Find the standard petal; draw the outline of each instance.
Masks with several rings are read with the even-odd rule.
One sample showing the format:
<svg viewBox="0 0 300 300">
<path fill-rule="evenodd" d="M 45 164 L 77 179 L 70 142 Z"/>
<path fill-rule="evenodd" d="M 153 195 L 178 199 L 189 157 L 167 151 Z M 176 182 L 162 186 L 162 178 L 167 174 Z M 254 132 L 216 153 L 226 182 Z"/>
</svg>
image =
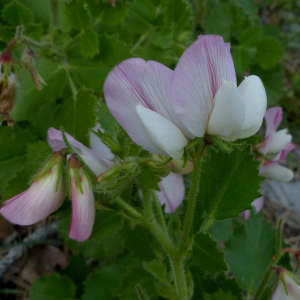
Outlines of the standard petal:
<svg viewBox="0 0 300 300">
<path fill-rule="evenodd" d="M 292 141 L 292 135 L 288 133 L 288 129 L 283 129 L 281 130 L 276 132 L 273 136 L 273 137 L 268 146 L 268 148 L 267 152 L 270 153 L 277 153 L 281 151 L 286 145 Z"/>
<path fill-rule="evenodd" d="M 255 208 L 255 212 L 257 213 L 260 212 L 263 207 L 264 201 L 264 197 L 260 197 L 258 198 L 251 203 L 251 205 Z"/>
<path fill-rule="evenodd" d="M 72 211 L 71 222 L 69 232 L 69 237 L 79 242 L 83 242 L 89 238 L 92 232 L 93 227 L 95 218 L 95 204 L 94 197 L 91 185 L 89 181 L 82 168 L 79 169 L 80 183 L 82 188 L 83 194 L 77 184 L 74 174 L 74 170 L 70 169 L 71 185 Z"/>
<path fill-rule="evenodd" d="M 239 92 L 235 84 L 235 83 L 227 81 L 223 84 L 217 92 L 214 99 L 214 106 L 209 120 L 207 132 L 212 135 L 215 135 L 224 140 L 231 141 L 238 138 L 227 138 L 233 135 L 238 135 L 242 128 L 244 122 L 245 114 L 245 109 Z"/>
<path fill-rule="evenodd" d="M 87 147 L 82 144 L 70 135 L 67 133 L 65 133 L 66 137 L 67 137 L 68 141 L 72 147 L 77 153 L 85 162 L 92 171 L 97 175 L 98 175 L 108 170 L 113 164 L 112 162 L 106 159 Z M 48 133 L 48 142 L 50 146 L 54 151 L 58 151 L 66 147 L 62 136 L 62 132 L 53 128 L 49 128 Z"/>
<path fill-rule="evenodd" d="M 260 167 L 260 172 L 264 172 L 266 170 L 270 168 L 274 165 L 279 163 L 285 160 L 288 153 L 289 153 L 296 147 L 291 143 L 287 143 L 280 153 L 279 152 L 273 160 L 267 160 L 263 161 Z"/>
<path fill-rule="evenodd" d="M 276 164 L 274 165 L 263 172 L 261 172 L 261 175 L 265 176 L 265 177 L 273 179 L 277 181 L 283 182 L 287 182 L 293 179 L 294 175 L 294 173 L 289 169 L 280 165 Z"/>
<path fill-rule="evenodd" d="M 181 57 L 174 71 L 171 83 L 171 98 L 176 112 L 179 118 L 192 134 L 199 137 L 204 136 L 213 105 L 213 100 L 217 92 L 223 83 L 223 79 L 236 83 L 236 79 L 234 66 L 228 45 L 223 42 L 223 37 L 214 35 L 202 35 L 189 47 L 185 51 Z"/>
<path fill-rule="evenodd" d="M 119 122 L 127 132 L 134 142 L 151 152 L 157 154 L 163 154 L 152 143 L 147 137 L 143 129 L 143 127 L 135 109 L 136 105 L 140 104 L 146 108 L 154 111 L 163 116 L 180 128 L 188 138 L 194 138 L 184 127 L 178 118 L 171 103 L 170 86 L 173 71 L 160 63 L 153 61 L 145 61 L 139 58 L 132 58 L 122 62 L 113 69 L 109 74 L 104 84 L 103 89 L 107 105 L 112 114 Z"/>
<path fill-rule="evenodd" d="M 176 211 L 176 210 L 181 204 L 184 198 L 185 190 L 183 179 L 182 175 L 176 174 L 171 172 L 168 176 L 163 178 L 159 185 L 161 191 L 160 192 L 156 192 L 161 205 L 165 205 L 165 212 L 168 213 L 172 213 Z"/>
<path fill-rule="evenodd" d="M 137 105 L 136 108 L 137 113 L 141 121 L 145 131 L 149 139 L 155 146 L 166 154 L 176 159 L 182 158 L 184 148 L 187 144 L 187 140 L 184 136 L 180 129 L 167 119 L 155 112 L 140 105 Z"/>
<path fill-rule="evenodd" d="M 242 98 L 243 102 L 245 106 L 245 118 L 241 133 L 239 138 L 246 138 L 254 134 L 258 131 L 261 126 L 266 111 L 267 105 L 267 98 L 265 89 L 261 80 L 258 76 L 252 75 L 253 76 L 246 77 L 243 81 L 239 86 L 238 89 Z"/>
<path fill-rule="evenodd" d="M 100 138 L 91 131 L 90 134 L 90 139 L 91 149 L 99 155 L 103 157 L 108 160 L 112 160 L 114 159 L 114 155 L 111 151 L 110 148 L 103 143 Z M 97 124 L 92 130 L 96 132 L 99 130 L 102 132 L 104 132 L 104 131 L 99 123 L 97 123 Z"/>
<path fill-rule="evenodd" d="M 271 300 L 293 300 L 293 298 L 289 297 L 286 292 L 284 284 L 283 284 L 280 279 L 278 285 L 276 288 L 271 298 Z"/>
<path fill-rule="evenodd" d="M 55 165 L 50 172 L 33 182 L 27 190 L 4 202 L 4 206 L 0 209 L 0 213 L 13 224 L 22 225 L 30 225 L 43 220 L 60 207 L 64 199 L 63 179 L 61 175 L 58 184 L 57 183 L 60 170 L 57 164 Z"/>
</svg>

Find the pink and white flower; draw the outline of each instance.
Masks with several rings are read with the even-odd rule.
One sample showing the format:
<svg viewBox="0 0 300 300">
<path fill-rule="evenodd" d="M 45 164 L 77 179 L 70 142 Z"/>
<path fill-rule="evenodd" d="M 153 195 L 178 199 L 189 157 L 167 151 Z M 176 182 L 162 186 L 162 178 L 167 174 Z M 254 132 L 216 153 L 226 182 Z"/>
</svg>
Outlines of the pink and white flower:
<svg viewBox="0 0 300 300">
<path fill-rule="evenodd" d="M 71 192 L 72 206 L 72 211 L 71 222 L 69 230 L 69 237 L 80 242 L 87 240 L 90 236 L 92 232 L 93 227 L 95 218 L 95 202 L 91 184 L 89 179 L 85 173 L 83 168 L 76 157 L 71 156 L 68 161 L 68 165 L 70 185 Z"/>
<path fill-rule="evenodd" d="M 139 58 L 134 58 L 123 61 L 110 72 L 104 84 L 104 93 L 107 105 L 111 112 L 135 142 L 146 150 L 159 155 L 164 154 L 176 159 L 181 158 L 188 139 L 192 139 L 196 136 L 201 137 L 206 133 L 217 136 L 227 141 L 248 137 L 256 133 L 260 128 L 266 108 L 266 95 L 264 87 L 260 79 L 256 76 L 247 77 L 237 89 L 235 71 L 229 47 L 220 36 L 202 36 L 184 52 L 174 72 L 160 63 L 153 61 L 146 62 Z"/>
<path fill-rule="evenodd" d="M 4 206 L 0 209 L 0 213 L 8 220 L 12 223 L 20 225 L 30 225 L 38 222 L 44 219 L 59 208 L 63 202 L 64 198 L 64 192 L 62 172 L 63 157 L 61 153 L 55 152 L 49 159 L 46 165 L 39 174 L 28 189 L 23 192 L 4 202 Z"/>
<path fill-rule="evenodd" d="M 260 167 L 260 174 L 278 181 L 290 181 L 293 177 L 293 172 L 287 168 L 284 167 L 278 164 L 285 160 L 288 153 L 292 151 L 295 147 L 291 142 L 293 137 L 289 134 L 287 129 L 283 129 L 279 131 L 276 131 L 278 127 L 282 120 L 282 107 L 273 107 L 268 109 L 265 115 L 266 123 L 266 131 L 265 138 L 262 143 L 257 146 L 258 151 L 262 153 L 265 157 Z M 272 159 L 266 157 L 266 156 L 275 155 Z"/>
<path fill-rule="evenodd" d="M 264 197 L 260 197 L 258 198 L 251 203 L 252 207 L 254 207 L 255 211 L 256 214 L 260 212 L 262 210 L 264 202 Z M 246 222 L 249 219 L 251 212 L 250 210 L 245 210 L 247 211 L 243 211 L 241 214 L 243 217 Z"/>
<path fill-rule="evenodd" d="M 102 143 L 98 136 L 97 137 L 92 131 L 90 134 L 91 149 L 82 144 L 69 134 L 65 133 L 68 141 L 72 147 L 94 173 L 98 175 L 106 171 L 113 166 L 113 162 L 110 160 L 113 160 L 114 156 L 111 151 L 106 145 Z M 51 127 L 48 131 L 48 142 L 50 146 L 54 151 L 58 151 L 66 147 L 61 131 Z M 92 129 L 96 131 L 99 129 L 101 130 L 100 124 L 98 124 Z"/>
<path fill-rule="evenodd" d="M 185 50 L 178 63 L 174 71 L 171 82 L 171 97 L 174 108 L 179 118 L 189 131 L 194 135 L 198 137 L 203 137 L 205 133 L 215 136 L 226 141 L 233 141 L 240 138 L 246 138 L 256 133 L 261 126 L 266 109 L 267 103 L 267 99 L 265 89 L 262 82 L 259 77 L 253 75 L 245 78 L 243 82 L 237 87 L 235 70 L 230 50 L 230 44 L 226 44 L 221 36 L 211 35 L 200 35 L 198 40 Z"/>
<path fill-rule="evenodd" d="M 300 286 L 295 282 L 290 273 L 284 270 L 283 270 L 279 276 L 280 279 L 276 288 L 272 296 L 271 300 L 300 300 Z M 283 269 L 284 268 L 280 268 L 279 270 Z"/>
</svg>

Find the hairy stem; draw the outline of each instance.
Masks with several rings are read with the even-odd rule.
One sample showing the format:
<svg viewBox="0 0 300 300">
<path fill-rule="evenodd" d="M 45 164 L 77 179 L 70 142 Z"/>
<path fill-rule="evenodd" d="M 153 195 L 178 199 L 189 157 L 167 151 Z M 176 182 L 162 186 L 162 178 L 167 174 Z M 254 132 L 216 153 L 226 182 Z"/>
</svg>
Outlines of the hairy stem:
<svg viewBox="0 0 300 300">
<path fill-rule="evenodd" d="M 182 237 L 179 248 L 179 254 L 182 255 L 184 254 L 187 246 L 194 217 L 194 212 L 196 201 L 196 197 L 198 192 L 198 188 L 200 180 L 201 165 L 202 159 L 205 153 L 205 151 L 208 145 L 206 143 L 204 146 L 201 151 L 200 144 L 201 143 L 199 143 L 195 145 L 195 153 L 194 168 L 191 187 L 190 192 L 188 205 Z"/>
<path fill-rule="evenodd" d="M 169 233 L 168 232 L 164 217 L 161 207 L 161 204 L 160 204 L 157 196 L 155 191 L 151 191 L 151 193 L 153 201 L 157 215 L 160 225 L 165 233 Z"/>
</svg>

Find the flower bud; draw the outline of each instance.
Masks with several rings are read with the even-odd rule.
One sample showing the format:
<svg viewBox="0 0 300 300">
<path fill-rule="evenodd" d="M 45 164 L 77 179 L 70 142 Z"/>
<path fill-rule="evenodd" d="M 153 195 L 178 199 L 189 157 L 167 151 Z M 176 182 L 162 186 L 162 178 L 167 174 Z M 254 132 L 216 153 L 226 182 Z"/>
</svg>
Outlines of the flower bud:
<svg viewBox="0 0 300 300">
<path fill-rule="evenodd" d="M 24 52 L 22 56 L 22 60 L 24 67 L 28 70 L 32 77 L 38 91 L 40 91 L 43 87 L 43 85 L 46 85 L 47 85 L 43 79 L 37 71 L 38 63 L 37 57 L 36 56 L 33 50 L 32 50 L 29 46 L 25 52 Z M 40 83 L 44 84 L 42 85 Z"/>
<path fill-rule="evenodd" d="M 272 296 L 271 300 L 293 300 L 300 299 L 300 288 L 299 284 L 295 282 L 295 279 L 293 275 L 282 268 L 279 268 L 278 271 L 279 280 L 278 285 L 275 290 Z"/>
<path fill-rule="evenodd" d="M 4 202 L 4 206 L 0 209 L 0 213 L 8 220 L 12 223 L 20 225 L 30 225 L 38 222 L 46 218 L 60 207 L 64 199 L 64 192 L 62 172 L 63 157 L 61 153 L 57 152 L 54 152 L 43 169 L 38 174 L 29 188 L 20 194 Z"/>
<path fill-rule="evenodd" d="M 91 183 L 83 168 L 83 167 L 75 156 L 71 156 L 68 161 L 68 168 L 70 185 L 72 202 L 72 211 L 71 222 L 69 230 L 69 237 L 79 242 L 83 242 L 89 238 L 92 232 L 93 227 L 95 218 L 95 203 L 94 196 Z"/>
<path fill-rule="evenodd" d="M 154 155 L 153 154 L 152 159 L 145 158 L 141 158 L 140 161 L 140 163 L 159 173 L 159 176 L 164 177 L 168 176 L 170 173 L 174 168 L 174 166 L 172 162 L 164 163 L 167 161 L 158 156 L 159 155 Z"/>
<path fill-rule="evenodd" d="M 9 114 L 13 107 L 14 103 L 15 96 L 18 86 L 18 84 L 16 80 L 15 75 L 11 73 L 7 78 L 2 74 L 0 74 L 0 114 L 7 119 L 9 127 L 10 126 L 12 126 L 15 122 L 11 116 Z"/>
<path fill-rule="evenodd" d="M 113 181 L 118 179 L 120 176 L 122 169 L 121 165 L 119 164 L 117 164 L 115 165 L 107 171 L 101 174 L 97 177 L 97 181 L 104 184 L 109 183 Z"/>
<path fill-rule="evenodd" d="M 274 179 L 274 180 L 282 182 L 287 182 L 293 179 L 294 173 L 290 170 L 289 169 L 277 164 L 275 164 L 260 174 L 269 178 Z"/>
</svg>

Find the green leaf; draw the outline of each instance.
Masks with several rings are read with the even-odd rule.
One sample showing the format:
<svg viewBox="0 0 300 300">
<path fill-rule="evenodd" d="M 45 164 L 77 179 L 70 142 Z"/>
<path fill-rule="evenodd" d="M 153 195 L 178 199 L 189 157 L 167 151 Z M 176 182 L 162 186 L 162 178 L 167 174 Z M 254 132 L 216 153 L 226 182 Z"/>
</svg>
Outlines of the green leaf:
<svg viewBox="0 0 300 300">
<path fill-rule="evenodd" d="M 259 174 L 258 170 L 260 162 L 254 159 L 252 152 L 252 147 L 248 146 L 243 150 L 236 148 L 230 153 L 223 151 L 216 151 L 212 146 L 207 152 L 203 161 L 198 196 L 202 204 L 209 215 L 210 218 L 220 220 L 238 216 L 243 211 L 251 208 L 251 203 L 261 195 L 258 191 L 263 178 Z"/>
<path fill-rule="evenodd" d="M 43 28 L 42 24 L 32 24 L 25 27 L 25 35 L 32 38 L 32 39 L 39 40 L 43 35 Z"/>
<path fill-rule="evenodd" d="M 102 90 L 103 84 L 108 74 L 117 64 L 131 56 L 128 46 L 124 43 L 116 38 L 111 36 L 104 35 L 99 37 L 100 50 L 99 48 L 100 55 L 96 55 L 93 59 L 87 59 L 80 54 L 80 53 L 76 51 L 72 51 L 69 55 L 69 71 L 76 85 L 81 86 L 92 89 L 96 92 L 102 94 Z"/>
<path fill-rule="evenodd" d="M 71 27 L 75 29 L 80 30 L 84 29 L 90 26 L 90 19 L 87 11 L 82 4 L 75 1 L 74 1 L 69 4 L 66 4 L 64 13 L 66 17 L 67 22 L 71 25 Z"/>
<path fill-rule="evenodd" d="M 55 118 L 55 126 L 58 130 L 62 126 L 64 127 L 65 131 L 81 142 L 87 145 L 89 140 L 88 135 L 89 129 L 95 126 L 96 122 L 95 108 L 96 106 L 96 99 L 93 95 L 92 91 L 83 89 L 78 92 L 76 96 L 65 100 L 61 103 L 56 113 Z"/>
<path fill-rule="evenodd" d="M 30 289 L 29 296 L 30 300 L 54 300 L 52 299 L 59 300 L 70 300 L 74 299 L 76 288 L 72 280 L 68 277 L 62 276 L 57 273 L 53 275 L 44 275 L 43 277 L 39 278 L 32 284 Z"/>
<path fill-rule="evenodd" d="M 223 242 L 228 240 L 234 230 L 235 225 L 233 221 L 235 220 L 231 219 L 226 219 L 224 220 L 215 220 L 207 231 L 211 236 L 211 237 L 219 243 Z"/>
<path fill-rule="evenodd" d="M 126 1 L 121 1 L 123 0 L 116 1 L 115 6 L 111 6 L 113 5 L 107 1 L 105 4 L 102 0 L 86 0 L 87 4 L 88 4 L 88 8 L 91 13 L 91 14 L 100 19 L 104 24 L 109 25 L 113 25 L 119 23 L 126 17 L 128 9 L 128 5 Z"/>
<path fill-rule="evenodd" d="M 124 275 L 121 284 L 117 290 L 116 290 L 115 294 L 119 296 L 121 300 L 139 300 L 139 299 L 136 293 L 136 286 L 139 285 L 151 299 L 156 293 L 153 277 L 147 272 L 141 268 L 134 268 L 130 270 L 125 274 Z"/>
<path fill-rule="evenodd" d="M 90 238 L 99 242 L 100 241 L 106 236 L 108 235 L 112 235 L 119 229 L 120 229 L 123 224 L 123 217 L 117 212 L 112 210 L 104 209 L 103 210 L 97 211 L 94 225 L 92 234 Z"/>
<path fill-rule="evenodd" d="M 115 134 L 114 133 L 114 126 L 118 123 L 116 119 L 113 116 L 106 105 L 102 105 L 99 107 L 98 116 L 98 120 L 101 125 L 101 126 L 105 132 L 107 132 L 111 135 Z"/>
<path fill-rule="evenodd" d="M 10 24 L 14 26 L 23 25 L 27 25 L 31 24 L 34 20 L 34 17 L 32 12 L 27 7 L 20 3 L 16 1 L 12 1 L 12 2 L 8 4 L 4 7 L 2 11 L 2 15 L 3 19 L 7 21 Z"/>
<path fill-rule="evenodd" d="M 221 2 L 218 2 L 218 3 L 212 6 L 207 15 L 205 19 L 204 28 L 206 34 L 215 34 L 223 36 L 225 40 L 229 39 L 230 35 L 230 29 L 232 22 L 230 7 L 229 5 Z"/>
<path fill-rule="evenodd" d="M 16 31 L 15 27 L 11 26 L 0 26 L 0 40 L 6 43 L 9 43 L 11 39 L 13 39 L 15 35 L 15 31 Z"/>
<path fill-rule="evenodd" d="M 165 2 L 164 7 L 164 23 L 166 28 L 168 28 L 171 33 L 172 37 L 173 36 L 178 34 L 185 29 L 192 30 L 192 12 L 190 3 L 186 0 L 169 0 Z"/>
<path fill-rule="evenodd" d="M 174 62 L 174 59 L 171 57 L 170 52 L 171 51 L 152 45 L 148 45 L 143 47 L 142 47 L 137 51 L 137 55 L 147 61 L 148 60 L 154 60 L 166 65 L 169 66 Z"/>
<path fill-rule="evenodd" d="M 40 59 L 39 64 L 38 71 L 43 78 L 47 84 L 41 91 L 37 91 L 37 90 L 30 75 L 26 70 L 22 70 L 21 75 L 22 80 L 16 96 L 15 104 L 11 113 L 11 115 L 16 121 L 26 120 L 32 117 L 32 115 L 38 111 L 43 104 L 53 102 L 58 98 L 62 96 L 63 89 L 65 88 L 67 81 L 67 74 L 64 68 L 63 68 L 56 62 L 52 60 Z"/>
<path fill-rule="evenodd" d="M 254 23 L 257 21 L 258 17 L 257 18 L 257 13 L 259 6 L 255 1 L 251 0 L 232 0 L 237 6 L 241 7 L 244 13 L 248 15 L 252 23 Z"/>
<path fill-rule="evenodd" d="M 251 292 L 256 292 L 265 274 L 271 263 L 272 257 L 275 253 L 276 239 L 276 232 L 272 225 L 263 219 L 248 220 L 243 226 L 235 230 L 231 238 L 227 243 L 226 252 L 226 257 L 229 268 L 235 277 L 240 286 L 245 290 Z"/>
<path fill-rule="evenodd" d="M 85 280 L 89 273 L 89 268 L 83 256 L 81 255 L 73 255 L 70 260 L 69 264 L 66 268 L 61 271 L 62 275 L 65 275 L 72 279 L 76 286 L 76 298 L 81 298 L 82 295 L 84 291 L 83 281 Z"/>
<path fill-rule="evenodd" d="M 263 31 L 261 27 L 251 27 L 244 29 L 239 38 L 239 44 L 244 47 L 251 47 L 256 46 L 258 42 L 262 39 L 263 33 Z"/>
<path fill-rule="evenodd" d="M 19 172 L 23 170 L 26 165 L 26 155 L 27 157 L 26 149 L 26 145 L 34 141 L 33 135 L 27 130 L 25 130 L 16 125 L 14 128 L 8 127 L 0 126 L 0 191 L 3 192 L 8 182 Z"/>
<path fill-rule="evenodd" d="M 278 63 L 279 63 L 283 56 L 283 51 L 279 42 L 274 38 L 270 37 L 266 37 L 257 44 L 255 59 L 258 65 L 264 69 L 269 69 L 273 67 Z"/>
<path fill-rule="evenodd" d="M 84 56 L 88 57 L 92 57 L 99 52 L 98 46 L 99 48 L 99 43 L 97 34 L 92 28 L 88 27 L 83 30 L 83 33 L 81 37 L 81 42 L 80 47 L 81 45 L 81 51 Z"/>
<path fill-rule="evenodd" d="M 217 291 L 219 292 L 213 294 L 208 297 L 209 300 L 238 300 L 238 298 L 237 297 L 232 295 L 230 292 L 224 292 L 221 290 Z"/>
<path fill-rule="evenodd" d="M 124 271 L 120 269 L 120 267 L 116 264 L 109 265 L 101 266 L 97 268 L 85 282 L 85 291 L 82 298 L 84 300 L 90 300 L 94 299 L 101 300 L 108 300 L 119 299 L 113 295 L 114 290 L 120 285 L 122 277 Z"/>
<path fill-rule="evenodd" d="M 152 260 L 156 257 L 155 253 L 156 251 L 154 247 L 152 239 L 150 239 L 149 233 L 143 228 L 141 226 L 137 226 L 132 229 L 127 225 L 122 229 L 121 233 L 125 241 L 126 247 L 130 250 L 134 257 L 135 257 L 142 261 L 148 261 Z"/>
<path fill-rule="evenodd" d="M 130 4 L 128 12 L 128 16 L 126 17 L 124 21 L 124 25 L 131 33 L 136 34 L 144 34 L 152 29 L 153 25 L 155 24 L 154 19 L 155 21 L 155 13 L 156 9 L 155 7 L 150 0 L 135 0 Z"/>
<path fill-rule="evenodd" d="M 161 261 L 157 260 L 152 260 L 154 261 L 144 262 L 143 261 L 143 266 L 145 270 L 152 274 L 155 278 L 163 283 L 167 283 L 169 281 L 167 269 L 165 265 Z"/>
<path fill-rule="evenodd" d="M 227 270 L 227 266 L 224 259 L 224 254 L 218 247 L 217 243 L 213 240 L 211 238 L 208 234 L 198 233 L 195 237 L 193 248 L 193 259 L 195 264 L 200 268 L 202 272 L 206 273 L 215 274 Z"/>
<path fill-rule="evenodd" d="M 252 68 L 251 73 L 256 75 L 260 77 L 263 83 L 266 90 L 268 101 L 268 106 L 270 106 L 277 105 L 279 100 L 283 97 L 284 79 L 284 75 L 283 68 L 279 65 L 275 66 L 277 67 L 267 70 L 265 70 L 257 68 Z"/>
<path fill-rule="evenodd" d="M 247 70 L 249 66 L 250 62 L 250 56 L 248 52 L 242 48 L 239 48 L 233 52 L 232 55 L 236 71 L 241 72 L 243 72 Z"/>
</svg>

